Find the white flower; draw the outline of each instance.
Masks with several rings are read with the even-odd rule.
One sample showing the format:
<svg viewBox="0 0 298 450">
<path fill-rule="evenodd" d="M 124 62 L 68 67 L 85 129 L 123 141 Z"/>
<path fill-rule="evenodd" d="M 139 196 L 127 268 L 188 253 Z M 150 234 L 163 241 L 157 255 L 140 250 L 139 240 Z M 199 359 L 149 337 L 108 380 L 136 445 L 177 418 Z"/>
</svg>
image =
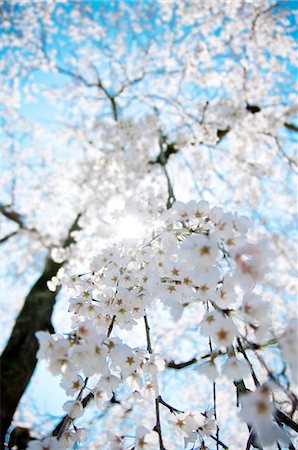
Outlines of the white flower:
<svg viewBox="0 0 298 450">
<path fill-rule="evenodd" d="M 237 328 L 234 323 L 230 318 L 225 316 L 217 311 L 213 311 L 206 313 L 199 325 L 200 325 L 201 332 L 202 336 L 211 337 L 218 346 L 228 346 L 232 344 L 234 339 L 238 332 Z"/>
<path fill-rule="evenodd" d="M 60 385 L 64 390 L 65 388 L 66 395 L 70 395 L 69 396 L 73 395 L 83 387 L 84 382 L 81 376 L 77 374 L 72 374 L 68 378 L 66 374 L 64 374 L 64 377 L 60 384 Z"/>
<path fill-rule="evenodd" d="M 134 445 L 135 450 L 155 450 L 158 446 L 158 434 L 154 431 L 150 431 L 145 428 L 146 427 L 140 426 L 139 426 L 136 431 L 136 436 L 135 447 Z"/>
<path fill-rule="evenodd" d="M 180 201 L 176 201 L 174 204 L 171 212 L 175 219 L 182 222 L 186 222 L 192 216 L 193 212 L 192 204 L 191 206 L 190 203 L 184 203 Z"/>
<path fill-rule="evenodd" d="M 263 384 L 254 392 L 245 394 L 241 397 L 242 409 L 239 414 L 242 419 L 249 425 L 253 426 L 257 439 L 257 443 L 263 446 L 270 446 L 279 441 L 289 445 L 290 441 L 289 437 L 285 430 L 281 428 L 273 421 L 273 417 L 275 410 L 275 406 L 270 400 L 270 391 L 267 384 Z"/>
<path fill-rule="evenodd" d="M 223 282 L 222 286 L 217 290 L 215 295 L 214 297 L 214 301 L 219 308 L 224 309 L 228 308 L 231 304 L 235 303 L 236 299 L 237 299 L 236 294 L 234 289 L 235 283 L 234 285 L 235 281 L 232 277 L 226 277 Z"/>
<path fill-rule="evenodd" d="M 197 367 L 197 372 L 201 375 L 205 375 L 208 380 L 213 381 L 219 376 L 219 373 L 216 365 L 214 361 L 210 361 L 206 362 Z"/>
<path fill-rule="evenodd" d="M 66 411 L 66 412 L 71 419 L 74 419 L 80 417 L 84 414 L 84 411 L 82 403 L 78 400 L 73 400 L 75 401 L 67 401 L 63 406 L 63 410 Z"/>
<path fill-rule="evenodd" d="M 67 253 L 66 249 L 62 248 L 53 248 L 51 252 L 51 256 L 53 260 L 57 263 L 62 263 L 67 257 Z"/>
<path fill-rule="evenodd" d="M 197 429 L 202 423 L 203 421 L 203 417 L 201 413 L 189 411 L 185 413 L 185 417 L 186 423 L 190 432 Z"/>
<path fill-rule="evenodd" d="M 262 321 L 264 317 L 268 314 L 270 306 L 269 303 L 265 302 L 258 296 L 252 293 L 245 293 L 242 301 L 241 310 L 244 318 L 250 323 L 258 322 Z"/>
<path fill-rule="evenodd" d="M 38 339 L 39 345 L 39 349 L 37 353 L 37 358 L 40 359 L 45 359 L 49 358 L 52 354 L 54 348 L 55 342 L 55 341 L 49 332 L 41 331 L 39 331 L 35 333 L 36 338 Z"/>
<path fill-rule="evenodd" d="M 277 441 L 283 444 L 288 448 L 291 441 L 290 437 L 286 431 L 275 423 L 272 421 L 267 423 L 263 423 L 259 426 L 260 425 L 255 425 L 254 430 L 256 433 L 256 443 L 264 447 L 269 447 L 275 446 Z"/>
<path fill-rule="evenodd" d="M 267 385 L 261 385 L 256 391 L 252 393 L 248 393 L 244 394 L 241 398 L 242 409 L 239 413 L 243 420 L 249 424 L 255 426 L 262 426 L 271 423 L 272 419 L 272 415 L 275 409 L 273 403 L 270 401 L 269 396 L 270 392 Z"/>
<path fill-rule="evenodd" d="M 81 298 L 73 297 L 69 299 L 69 305 L 68 312 L 72 312 L 75 314 L 82 314 L 84 311 L 84 300 Z"/>
<path fill-rule="evenodd" d="M 198 202 L 192 201 L 189 202 L 189 205 L 192 210 L 192 214 L 195 219 L 198 220 L 202 220 L 206 217 L 208 216 L 209 210 L 209 203 L 206 201 L 202 200 Z"/>
<path fill-rule="evenodd" d="M 154 355 L 150 355 L 150 358 L 147 360 L 143 366 L 143 371 L 146 372 L 153 374 L 155 374 L 164 370 L 165 368 L 165 362 L 161 357 L 161 356 L 156 354 Z"/>
<path fill-rule="evenodd" d="M 95 388 L 94 392 L 94 397 L 96 405 L 100 410 L 104 408 L 105 403 L 113 396 L 112 392 L 111 391 L 109 396 L 108 393 L 101 389 L 100 385 L 100 381 L 99 383 L 99 386 Z"/>
<path fill-rule="evenodd" d="M 128 386 L 134 391 L 139 391 L 142 387 L 144 383 L 143 379 L 138 372 L 134 372 L 128 376 L 125 381 Z"/>
<path fill-rule="evenodd" d="M 246 285 L 252 286 L 255 282 L 263 278 L 266 272 L 268 263 L 269 251 L 268 246 L 265 241 L 263 241 L 256 244 L 246 243 L 242 246 L 237 248 L 231 252 L 231 254 L 235 261 L 237 265 L 236 276 Z"/>
<path fill-rule="evenodd" d="M 122 375 L 126 377 L 130 375 L 138 369 L 139 369 L 141 361 L 139 356 L 135 353 L 133 351 L 127 344 L 121 344 L 123 345 L 118 345 L 112 350 L 111 355 L 113 362 L 115 366 L 120 368 Z"/>
<path fill-rule="evenodd" d="M 109 431 L 107 433 L 107 437 L 109 446 L 109 450 L 124 450 L 123 439 L 122 437 L 115 434 Z"/>
<path fill-rule="evenodd" d="M 79 343 L 75 345 L 71 348 L 71 350 L 70 355 L 72 363 L 76 365 L 79 369 L 83 368 L 88 362 L 88 358 L 90 357 L 89 352 L 89 346 L 85 343 Z"/>
<path fill-rule="evenodd" d="M 209 436 L 216 432 L 216 423 L 215 419 L 211 418 L 206 418 L 204 422 L 200 427 L 199 431 L 202 436 Z"/>
<path fill-rule="evenodd" d="M 63 338 L 60 336 L 55 336 L 54 347 L 49 359 L 49 369 L 53 375 L 57 375 L 61 373 L 65 368 L 67 366 L 70 343 L 69 343 L 68 339 Z"/>
<path fill-rule="evenodd" d="M 205 235 L 201 234 L 193 234 L 187 237 L 183 242 L 181 246 L 179 254 L 183 261 L 185 261 L 187 265 L 197 266 L 205 268 L 212 266 L 216 259 L 218 254 L 217 243 L 211 238 Z"/>
<path fill-rule="evenodd" d="M 215 333 L 217 323 L 219 322 L 221 318 L 221 314 L 217 311 L 210 311 L 212 312 L 207 312 L 204 316 L 202 320 L 199 324 L 200 328 L 200 333 L 204 336 L 208 337 L 213 336 L 214 331 Z"/>
<path fill-rule="evenodd" d="M 85 373 L 88 371 L 89 374 L 97 373 L 101 374 L 107 372 L 108 368 L 107 355 L 108 357 L 108 351 L 107 347 L 103 344 L 102 339 L 97 338 L 97 343 L 91 342 L 88 349 L 89 351 L 89 355 L 90 361 L 88 367 L 85 363 L 84 372 Z"/>
<path fill-rule="evenodd" d="M 219 270 L 215 267 L 212 266 L 204 269 L 200 268 L 196 268 L 191 272 L 190 276 L 197 288 L 197 293 L 200 300 L 213 300 L 215 297 L 215 292 L 217 284 L 220 278 L 220 274 Z"/>
<path fill-rule="evenodd" d="M 175 433 L 179 436 L 187 437 L 188 436 L 190 431 L 187 423 L 186 416 L 184 413 L 180 413 L 169 419 L 169 423 L 173 428 Z"/>
<path fill-rule="evenodd" d="M 107 394 L 112 396 L 114 388 L 115 389 L 117 389 L 121 380 L 120 378 L 109 373 L 102 377 L 98 383 L 98 387 L 99 385 Z"/>
<path fill-rule="evenodd" d="M 236 214 L 234 214 L 233 221 L 235 229 L 242 235 L 245 235 L 250 227 L 251 226 L 251 222 L 249 218 L 245 216 L 239 216 Z"/>
<path fill-rule="evenodd" d="M 76 330 L 76 334 L 83 339 L 87 340 L 90 342 L 96 342 L 98 338 L 95 329 L 93 322 L 90 320 L 86 320 L 78 324 L 78 326 Z"/>
<path fill-rule="evenodd" d="M 161 233 L 159 240 L 161 248 L 157 251 L 161 256 L 166 254 L 167 255 L 171 257 L 177 254 L 178 248 L 178 244 L 176 236 L 173 232 L 171 232 L 165 231 Z M 152 257 L 152 252 L 151 254 L 151 259 Z M 168 259 L 167 257 L 166 260 Z"/>
<path fill-rule="evenodd" d="M 233 322 L 230 318 L 226 318 L 222 316 L 216 323 L 214 328 L 213 333 L 211 336 L 216 345 L 220 346 L 224 346 L 226 347 L 232 344 L 236 335 L 238 334 L 238 332 L 237 328 Z"/>
<path fill-rule="evenodd" d="M 85 437 L 85 430 L 75 428 L 77 429 L 75 430 L 66 430 L 62 435 L 59 441 L 63 449 L 67 449 L 68 448 L 72 449 L 74 444 L 77 442 L 81 443 L 84 441 Z"/>
<path fill-rule="evenodd" d="M 81 284 L 79 291 L 79 296 L 83 301 L 88 303 L 91 302 L 91 301 L 93 297 L 93 287 L 89 284 L 91 283 L 86 283 L 82 285 Z"/>
<path fill-rule="evenodd" d="M 57 276 L 54 276 L 50 279 L 52 280 L 47 281 L 47 285 L 48 289 L 52 292 L 55 292 L 60 283 L 60 281 Z"/>
<path fill-rule="evenodd" d="M 245 362 L 240 360 L 235 357 L 229 357 L 228 361 L 224 365 L 222 370 L 222 374 L 227 376 L 230 380 L 237 381 L 249 375 L 250 371 L 248 366 Z"/>
<path fill-rule="evenodd" d="M 155 376 L 151 380 L 146 382 L 144 387 L 142 390 L 142 394 L 143 394 L 145 398 L 158 398 L 159 394 L 158 384 Z"/>
<path fill-rule="evenodd" d="M 233 217 L 231 213 L 222 213 L 221 217 L 215 222 L 215 230 L 214 232 L 219 235 L 220 235 L 221 238 L 225 238 L 228 239 L 233 237 L 234 236 L 233 225 Z"/>
<path fill-rule="evenodd" d="M 181 279 L 183 275 L 183 268 L 181 262 L 176 262 L 169 260 L 170 261 L 166 261 L 165 266 L 164 264 L 165 276 L 171 280 L 177 280 L 175 281 L 181 280 Z"/>
</svg>

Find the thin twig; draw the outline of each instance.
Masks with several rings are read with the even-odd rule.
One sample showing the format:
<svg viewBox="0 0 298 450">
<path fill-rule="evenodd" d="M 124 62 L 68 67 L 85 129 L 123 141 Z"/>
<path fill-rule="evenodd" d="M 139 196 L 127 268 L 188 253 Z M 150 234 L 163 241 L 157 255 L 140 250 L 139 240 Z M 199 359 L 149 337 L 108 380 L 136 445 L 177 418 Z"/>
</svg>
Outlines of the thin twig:
<svg viewBox="0 0 298 450">
<path fill-rule="evenodd" d="M 174 193 L 172 184 L 167 170 L 166 166 L 163 166 L 164 173 L 166 177 L 167 182 L 168 194 L 167 205 L 167 209 L 170 209 L 175 201 L 176 199 Z"/>
<path fill-rule="evenodd" d="M 160 450 L 166 450 L 163 444 L 162 433 L 161 428 L 160 415 L 159 404 L 159 400 L 157 399 L 155 399 L 155 404 L 156 420 L 156 424 L 154 428 L 152 429 L 158 433 L 159 439 L 159 446 Z"/>
<path fill-rule="evenodd" d="M 210 435 L 210 438 L 214 440 L 215 442 L 226 450 L 228 450 L 228 446 L 218 439 L 216 436 Z"/>
<path fill-rule="evenodd" d="M 185 362 L 177 363 L 173 362 L 175 361 L 171 361 L 166 364 L 166 367 L 169 368 L 177 370 L 180 370 L 190 366 L 197 363 L 199 360 L 196 358 L 192 358 L 191 360 Z M 203 355 L 205 356 L 199 359 L 201 359 L 210 357 L 210 354 L 206 354 L 208 355 Z"/>
<path fill-rule="evenodd" d="M 219 427 L 217 421 L 217 414 L 216 395 L 216 383 L 217 382 L 213 381 L 213 400 L 214 414 L 214 418 L 216 422 L 216 449 L 219 450 Z M 209 346 L 211 357 L 213 353 L 213 348 L 211 338 L 209 335 Z M 209 311 L 209 305 L 207 301 L 207 311 Z"/>
<path fill-rule="evenodd" d="M 19 230 L 16 230 L 12 232 L 0 239 L 0 244 L 4 243 L 5 242 L 15 235 L 18 234 Z"/>
<path fill-rule="evenodd" d="M 112 319 L 107 332 L 107 337 L 109 338 L 112 332 L 113 328 L 116 318 L 115 314 L 112 318 Z"/>
<path fill-rule="evenodd" d="M 185 411 L 182 411 L 172 406 L 163 400 L 161 396 L 159 396 L 158 399 L 159 403 L 166 407 L 167 408 L 168 408 L 171 413 L 182 413 Z"/>
<path fill-rule="evenodd" d="M 255 386 L 258 387 L 260 386 L 260 382 L 259 382 L 252 365 L 241 342 L 240 338 L 238 336 L 237 341 L 239 347 L 239 351 L 241 352 L 245 359 L 250 369 L 251 374 L 254 381 Z"/>
<path fill-rule="evenodd" d="M 216 422 L 216 449 L 219 450 L 219 427 L 217 421 L 217 414 L 216 395 L 216 383 L 217 382 L 213 381 L 213 400 L 214 414 L 214 418 Z M 211 356 L 213 352 L 212 341 L 211 343 L 211 339 L 209 336 L 209 344 L 210 352 Z"/>
<path fill-rule="evenodd" d="M 150 335 L 150 329 L 147 317 L 147 315 L 145 315 L 144 318 L 146 334 L 147 345 L 147 349 L 150 354 L 152 354 L 151 338 Z"/>
<path fill-rule="evenodd" d="M 70 418 L 67 414 L 67 416 L 65 416 L 63 420 L 60 428 L 57 434 L 57 440 L 59 440 L 62 436 L 64 432 L 68 427 L 72 421 L 74 419 Z M 77 395 L 76 401 L 81 401 L 81 398 L 84 390 L 87 384 L 89 378 L 87 376 L 82 387 L 79 392 L 78 397 Z"/>
<path fill-rule="evenodd" d="M 162 433 L 161 426 L 160 417 L 159 402 L 160 404 L 159 398 L 155 398 L 155 405 L 156 423 L 153 429 L 153 430 L 157 432 L 159 439 L 159 446 L 160 450 L 166 450 L 163 443 Z M 144 320 L 146 333 L 147 347 L 148 352 L 151 354 L 153 353 L 151 342 L 150 332 L 150 328 L 147 316 L 148 315 L 144 315 Z"/>
</svg>

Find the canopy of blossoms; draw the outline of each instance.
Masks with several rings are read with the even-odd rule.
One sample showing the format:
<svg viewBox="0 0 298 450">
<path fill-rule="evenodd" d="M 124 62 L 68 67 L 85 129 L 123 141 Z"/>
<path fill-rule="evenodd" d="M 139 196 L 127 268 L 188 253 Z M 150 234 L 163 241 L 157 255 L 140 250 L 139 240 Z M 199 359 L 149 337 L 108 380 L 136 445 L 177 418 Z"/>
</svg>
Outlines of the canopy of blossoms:
<svg viewBox="0 0 298 450">
<path fill-rule="evenodd" d="M 176 1 L 96 2 L 3 2 L 3 47 L 5 59 L 2 71 L 5 116 L 3 122 L 6 155 L 0 211 L 7 229 L 0 241 L 9 256 L 4 270 L 8 342 L 4 350 L 4 389 L 11 396 L 19 383 L 14 374 L 29 371 L 7 420 L 8 427 L 29 422 L 27 445 L 28 450 L 57 450 L 77 448 L 94 450 L 267 449 L 294 449 L 297 444 L 297 375 L 298 371 L 296 301 L 296 184 L 297 180 L 295 98 L 295 10 L 288 2 L 258 1 Z M 54 374 L 67 398 L 62 407 L 64 416 L 57 419 L 47 415 L 43 424 L 33 417 L 39 398 L 30 406 L 30 381 L 36 362 L 32 349 L 38 341 L 38 368 L 45 363 L 48 377 Z M 9 350 L 16 336 L 18 359 L 29 363 L 14 367 L 5 355 L 15 355 L 15 349 Z M 42 289 L 35 295 L 33 278 L 41 272 Z M 19 332 L 18 323 L 25 323 L 25 331 Z M 25 315 L 30 303 L 31 318 Z"/>
</svg>

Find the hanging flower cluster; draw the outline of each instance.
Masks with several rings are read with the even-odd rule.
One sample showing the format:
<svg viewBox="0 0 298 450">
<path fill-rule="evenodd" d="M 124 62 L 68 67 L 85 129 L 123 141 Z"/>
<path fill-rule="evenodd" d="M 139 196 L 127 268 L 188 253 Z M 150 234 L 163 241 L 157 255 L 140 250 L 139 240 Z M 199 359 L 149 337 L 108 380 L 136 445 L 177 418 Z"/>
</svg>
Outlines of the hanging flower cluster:
<svg viewBox="0 0 298 450">
<path fill-rule="evenodd" d="M 188 306 L 193 303 L 203 304 L 206 312 L 199 322 L 198 329 L 202 335 L 210 338 L 211 356 L 197 369 L 212 380 L 218 376 L 217 357 L 223 354 L 227 357 L 221 373 L 236 383 L 252 372 L 249 363 L 243 359 L 244 351 L 239 352 L 240 339 L 248 344 L 252 342 L 262 344 L 268 328 L 268 315 L 269 305 L 255 291 L 255 284 L 264 277 L 271 252 L 265 240 L 256 241 L 249 238 L 249 222 L 247 218 L 225 212 L 219 207 L 211 208 L 206 201 L 184 203 L 176 201 L 170 211 L 161 211 L 150 237 L 139 244 L 127 246 L 118 242 L 103 250 L 91 263 L 88 274 L 65 277 L 62 282 L 70 294 L 69 311 L 72 317 L 72 330 L 67 336 L 53 335 L 43 331 L 36 334 L 40 344 L 38 359 L 47 359 L 50 372 L 63 376 L 61 384 L 67 395 L 76 397 L 63 405 L 67 414 L 62 429 L 49 448 L 61 445 L 65 448 L 72 443 L 78 431 L 73 422 L 84 414 L 87 390 L 99 409 L 104 409 L 121 387 L 125 386 L 139 402 L 149 397 L 159 404 L 162 398 L 159 391 L 158 374 L 167 367 L 163 355 L 155 354 L 151 346 L 147 312 L 160 302 L 169 310 L 175 321 L 179 320 Z M 202 412 L 181 412 L 163 402 L 175 415 L 168 423 L 185 441 L 185 447 L 198 441 L 203 445 L 206 437 L 215 435 L 216 423 L 213 410 Z M 244 396 L 242 418 L 250 425 L 259 424 L 259 415 L 267 431 L 279 429 L 274 421 L 273 403 L 268 400 L 268 392 L 261 388 L 254 393 Z M 144 319 L 147 340 L 138 347 L 133 348 L 111 333 L 116 328 L 130 330 Z M 142 427 L 136 428 L 134 449 L 156 449 L 158 437 L 162 439 L 160 425 L 151 430 Z M 122 448 L 123 437 L 110 434 L 109 449 Z M 291 344 L 288 337 L 291 330 L 287 330 L 280 342 L 284 350 Z M 41 448 L 37 442 L 31 442 L 29 449 Z"/>
</svg>

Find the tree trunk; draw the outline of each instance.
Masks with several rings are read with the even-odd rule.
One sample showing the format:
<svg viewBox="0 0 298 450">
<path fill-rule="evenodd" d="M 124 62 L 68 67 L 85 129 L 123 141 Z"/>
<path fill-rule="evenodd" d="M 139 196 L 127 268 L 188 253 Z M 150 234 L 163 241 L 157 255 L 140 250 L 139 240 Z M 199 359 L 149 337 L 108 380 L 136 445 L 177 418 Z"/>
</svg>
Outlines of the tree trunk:
<svg viewBox="0 0 298 450">
<path fill-rule="evenodd" d="M 58 292 L 52 292 L 47 289 L 47 281 L 56 275 L 57 271 L 64 264 L 54 262 L 52 258 L 48 257 L 45 263 L 44 271 L 31 289 L 25 300 L 24 305 L 16 321 L 9 340 L 1 356 L 1 448 L 4 448 L 4 444 L 6 435 L 20 400 L 29 383 L 35 368 L 37 362 L 36 355 L 38 348 L 38 343 L 34 333 L 40 330 L 54 331 L 51 322 L 51 317 L 56 297 Z M 74 242 L 71 236 L 71 232 L 78 229 L 78 222 L 80 215 L 78 215 L 69 232 L 63 246 L 65 248 Z"/>
</svg>

